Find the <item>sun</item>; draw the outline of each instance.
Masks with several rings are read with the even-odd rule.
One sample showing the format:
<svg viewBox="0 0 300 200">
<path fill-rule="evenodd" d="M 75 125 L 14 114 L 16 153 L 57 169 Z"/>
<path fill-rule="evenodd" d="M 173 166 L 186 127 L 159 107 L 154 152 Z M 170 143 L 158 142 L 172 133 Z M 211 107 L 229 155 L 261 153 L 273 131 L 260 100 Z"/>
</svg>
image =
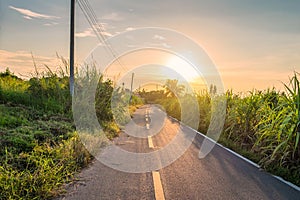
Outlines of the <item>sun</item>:
<svg viewBox="0 0 300 200">
<path fill-rule="evenodd" d="M 183 59 L 177 56 L 172 56 L 168 58 L 167 59 L 165 66 L 170 68 L 172 69 L 182 76 L 180 79 L 184 78 L 187 82 L 193 82 L 199 78 L 199 74 L 192 65 Z M 168 75 L 170 75 L 169 73 Z"/>
</svg>

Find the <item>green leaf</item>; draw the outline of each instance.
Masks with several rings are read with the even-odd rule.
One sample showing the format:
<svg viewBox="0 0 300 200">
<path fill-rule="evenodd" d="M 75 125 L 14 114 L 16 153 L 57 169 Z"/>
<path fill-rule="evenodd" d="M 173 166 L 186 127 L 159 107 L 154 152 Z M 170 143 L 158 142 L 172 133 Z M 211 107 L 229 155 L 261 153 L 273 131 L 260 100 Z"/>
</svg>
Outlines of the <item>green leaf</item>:
<svg viewBox="0 0 300 200">
<path fill-rule="evenodd" d="M 273 159 L 275 155 L 280 148 L 288 142 L 286 140 L 284 141 L 278 145 L 275 149 L 272 154 L 271 159 Z"/>
</svg>

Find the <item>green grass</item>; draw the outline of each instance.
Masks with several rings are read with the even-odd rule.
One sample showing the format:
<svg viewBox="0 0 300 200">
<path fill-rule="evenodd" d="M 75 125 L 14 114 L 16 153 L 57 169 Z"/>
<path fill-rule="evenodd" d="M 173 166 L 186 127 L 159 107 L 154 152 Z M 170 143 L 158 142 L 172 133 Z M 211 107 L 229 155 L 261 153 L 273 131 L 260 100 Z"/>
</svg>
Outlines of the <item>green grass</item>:
<svg viewBox="0 0 300 200">
<path fill-rule="evenodd" d="M 80 142 L 78 137 L 74 131 L 74 127 L 70 118 L 61 114 L 55 114 L 52 112 L 46 113 L 42 110 L 34 109 L 36 108 L 17 104 L 8 103 L 6 104 L 0 104 L 0 193 L 0 199 L 46 199 L 54 196 L 62 192 L 62 185 L 67 181 L 72 180 L 72 175 L 82 167 L 88 164 L 91 157 Z"/>
<path fill-rule="evenodd" d="M 51 113 L 45 113 L 39 110 L 21 105 L 1 104 L 0 107 L 0 185 L 0 199 L 46 199 L 54 196 L 62 191 L 62 185 L 67 181 L 72 180 L 72 175 L 82 167 L 88 164 L 91 157 L 80 142 L 78 137 L 74 130 L 71 119 L 65 117 L 59 114 L 55 115 Z"/>
<path fill-rule="evenodd" d="M 79 139 L 98 141 L 99 138 L 91 138 L 90 134 L 79 137 L 75 130 L 71 108 L 72 104 L 69 92 L 69 79 L 66 72 L 65 74 L 62 69 L 59 73 L 53 73 L 49 68 L 48 71 L 40 73 L 36 72 L 35 76 L 29 80 L 23 80 L 14 75 L 8 70 L 0 74 L 0 199 L 49 199 L 62 193 L 64 184 L 72 180 L 75 173 L 88 164 L 93 157 L 86 149 Z M 114 120 L 111 108 L 111 101 L 113 89 L 112 82 L 108 80 L 104 81 L 102 77 L 98 80 L 95 103 L 96 114 L 99 122 L 104 129 L 106 135 L 110 140 L 117 136 L 120 129 Z M 97 77 L 96 71 L 91 70 L 86 72 L 92 77 Z M 141 102 L 140 99 L 134 97 L 134 102 L 133 106 Z M 96 143 L 93 145 L 100 145 Z"/>
<path fill-rule="evenodd" d="M 79 141 L 78 136 L 74 135 L 67 140 L 63 140 L 60 144 L 51 147 L 49 144 L 37 145 L 30 151 L 27 153 L 13 154 L 6 149 L 3 161 L 0 167 L 0 199 L 47 199 L 57 195 L 63 191 L 62 185 L 71 179 L 75 172 L 88 163 L 90 159 L 89 153 L 85 149 Z"/>
</svg>

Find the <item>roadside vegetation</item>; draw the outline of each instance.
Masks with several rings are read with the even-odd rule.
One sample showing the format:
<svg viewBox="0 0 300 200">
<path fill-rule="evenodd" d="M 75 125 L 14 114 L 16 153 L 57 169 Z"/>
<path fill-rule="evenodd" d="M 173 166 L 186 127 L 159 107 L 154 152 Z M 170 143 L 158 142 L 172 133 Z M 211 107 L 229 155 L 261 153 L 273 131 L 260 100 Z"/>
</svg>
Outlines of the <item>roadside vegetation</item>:
<svg viewBox="0 0 300 200">
<path fill-rule="evenodd" d="M 42 72 L 36 71 L 29 80 L 23 80 L 8 70 L 0 73 L 0 199 L 49 199 L 60 194 L 64 191 L 63 185 L 73 180 L 76 173 L 91 161 L 93 157 L 82 144 L 78 135 L 75 130 L 72 112 L 72 101 L 70 96 L 68 71 L 67 67 L 61 69 L 56 72 L 51 71 L 46 65 L 46 71 Z M 96 114 L 99 122 L 104 129 L 106 136 L 111 139 L 117 136 L 120 129 L 113 117 L 110 104 L 112 96 L 113 84 L 110 80 L 105 80 L 101 77 L 98 83 L 96 94 L 95 105 Z M 142 104 L 141 100 L 137 97 L 133 97 L 132 109 L 138 104 Z M 67 62 L 62 59 L 63 63 L 67 66 Z"/>
<path fill-rule="evenodd" d="M 295 72 L 289 83 L 284 84 L 286 91 L 278 91 L 274 88 L 262 91 L 254 90 L 245 95 L 235 94 L 231 91 L 228 91 L 220 96 L 226 97 L 227 102 L 224 129 L 219 139 L 219 142 L 259 164 L 265 170 L 279 176 L 300 186 L 300 92 L 299 73 Z M 168 114 L 180 120 L 181 112 L 178 99 L 171 91 L 177 91 L 176 94 L 182 98 L 187 95 L 177 81 L 167 80 L 165 87 L 169 89 L 157 91 L 140 91 L 140 95 L 149 103 L 156 103 L 162 105 Z M 216 92 L 216 88 L 211 86 L 210 91 L 194 94 L 198 100 L 200 119 L 198 130 L 206 135 L 210 121 L 212 98 L 217 98 Z"/>
<path fill-rule="evenodd" d="M 69 91 L 69 79 L 66 67 L 54 72 L 47 67 L 45 72 L 35 72 L 29 80 L 23 80 L 7 70 L 0 73 L 0 199 L 49 199 L 63 192 L 63 185 L 74 179 L 74 174 L 88 164 L 94 158 L 82 144 L 74 126 L 72 111 L 72 103 Z M 234 94 L 231 90 L 222 95 L 227 101 L 225 124 L 219 142 L 226 146 L 260 164 L 260 166 L 268 171 L 300 186 L 300 89 L 299 74 L 295 72 L 289 83 L 285 84 L 286 91 L 278 91 L 274 88 L 263 91 L 254 90 L 246 95 Z M 213 87 L 208 91 L 192 94 L 184 94 L 184 87 L 175 80 L 167 80 L 164 90 L 152 91 L 140 90 L 138 96 L 130 97 L 130 93 L 124 88 L 115 89 L 112 81 L 106 80 L 93 69 L 88 69 L 87 73 L 89 78 L 100 76 L 96 90 L 96 95 L 94 108 L 99 122 L 104 129 L 107 138 L 111 139 L 117 136 L 122 126 L 126 124 L 137 107 L 145 103 L 161 104 L 168 114 L 180 120 L 181 116 L 181 110 L 177 95 L 186 100 L 190 100 L 191 95 L 195 96 L 199 107 L 200 119 L 198 130 L 203 133 L 207 132 L 211 117 L 212 98 L 218 98 L 216 92 L 217 88 Z M 63 59 L 63 63 L 67 66 L 67 62 Z M 113 111 L 112 107 L 118 108 Z"/>
</svg>

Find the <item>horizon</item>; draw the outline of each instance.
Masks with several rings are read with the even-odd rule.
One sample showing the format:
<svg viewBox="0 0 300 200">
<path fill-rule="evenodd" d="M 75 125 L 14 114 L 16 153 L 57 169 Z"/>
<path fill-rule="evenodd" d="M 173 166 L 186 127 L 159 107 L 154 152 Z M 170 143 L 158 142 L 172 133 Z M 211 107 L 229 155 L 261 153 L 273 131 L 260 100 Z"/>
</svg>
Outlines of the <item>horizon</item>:
<svg viewBox="0 0 300 200">
<path fill-rule="evenodd" d="M 178 82 L 179 85 L 183 85 L 185 90 L 186 91 L 182 94 L 199 94 L 210 93 L 210 85 L 208 85 L 204 83 L 199 85 L 199 84 L 191 82 L 182 82 L 182 80 Z M 166 83 L 167 80 L 179 80 L 177 79 L 166 79 L 168 78 L 161 80 L 162 82 L 160 83 L 154 82 L 148 82 L 141 85 L 137 84 L 133 84 L 135 85 L 133 91 L 133 93 L 137 93 L 144 90 L 146 92 L 150 92 L 165 91 L 164 84 L 161 83 L 163 82 Z M 287 92 L 286 88 L 284 87 L 285 83 L 288 87 L 290 84 L 289 80 L 288 82 L 281 82 L 282 86 L 283 89 L 279 89 L 274 87 L 269 87 L 262 89 L 252 88 L 251 90 L 243 91 L 234 91 L 234 89 L 233 88 L 225 89 L 224 92 L 218 94 L 222 94 L 233 91 L 232 92 L 241 96 L 241 97 L 246 96 L 250 94 L 255 91 L 260 92 L 260 91 L 265 92 L 269 91 L 270 90 L 274 90 L 277 92 Z M 106 77 L 106 80 L 110 80 L 116 88 L 120 88 L 125 87 L 123 88 L 129 91 L 130 91 L 130 84 L 129 79 L 125 82 L 120 83 L 120 80 L 116 82 L 110 78 Z M 35 73 L 28 74 L 27 76 L 23 76 L 16 74 L 8 68 L 4 69 L 6 70 L 1 70 L 0 73 L 5 73 L 8 69 L 12 76 L 13 75 L 23 80 L 24 81 L 29 81 L 30 78 L 34 78 L 37 76 L 33 74 Z M 39 71 L 40 74 L 47 74 L 47 70 L 43 71 Z M 39 78 L 48 77 L 43 75 Z M 53 72 L 57 74 L 56 70 L 51 72 Z M 293 72 L 299 74 L 300 76 L 300 72 Z M 190 91 L 190 89 L 191 88 L 194 90 Z M 69 75 L 65 76 L 69 78 Z M 218 88 L 216 88 L 218 93 Z M 124 86 L 121 84 L 124 83 Z"/>
</svg>

